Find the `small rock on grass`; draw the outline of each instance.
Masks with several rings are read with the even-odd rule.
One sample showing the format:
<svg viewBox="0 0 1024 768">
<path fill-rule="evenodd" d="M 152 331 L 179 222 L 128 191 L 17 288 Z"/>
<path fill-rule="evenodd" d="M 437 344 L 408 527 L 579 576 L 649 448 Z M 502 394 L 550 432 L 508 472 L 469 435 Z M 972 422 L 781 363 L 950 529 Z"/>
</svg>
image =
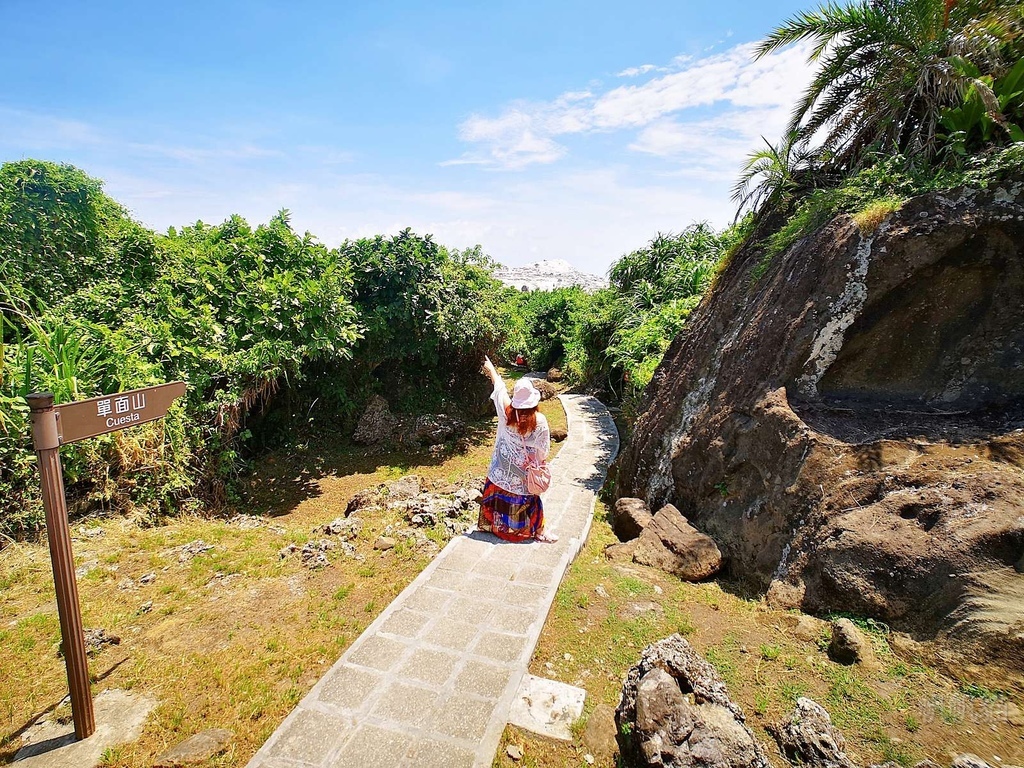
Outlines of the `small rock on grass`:
<svg viewBox="0 0 1024 768">
<path fill-rule="evenodd" d="M 832 623 L 832 637 L 828 650 L 829 657 L 834 661 L 845 665 L 860 664 L 870 665 L 873 658 L 870 643 L 860 630 L 850 619 L 842 618 Z"/>
<path fill-rule="evenodd" d="M 820 620 L 808 615 L 801 615 L 797 620 L 793 628 L 793 634 L 797 639 L 808 642 L 813 642 L 818 638 L 822 631 L 824 624 Z"/>
<path fill-rule="evenodd" d="M 166 751 L 157 758 L 153 768 L 175 768 L 203 763 L 227 748 L 234 736 L 233 732 L 225 729 L 209 729 L 196 734 Z"/>
<path fill-rule="evenodd" d="M 120 645 L 121 639 L 119 636 L 109 633 L 104 628 L 88 628 L 84 630 L 84 636 L 87 654 L 92 655 L 98 654 L 106 645 Z"/>
<path fill-rule="evenodd" d="M 374 544 L 374 548 L 381 551 L 386 551 L 394 548 L 396 542 L 394 538 L 386 536 L 380 536 Z"/>
<path fill-rule="evenodd" d="M 619 617 L 628 620 L 632 620 L 640 618 L 644 616 L 653 616 L 663 614 L 663 608 L 657 603 L 649 601 L 644 601 L 640 602 L 631 602 L 626 604 L 619 612 Z"/>
<path fill-rule="evenodd" d="M 524 753 L 522 747 L 515 745 L 508 745 L 506 748 L 506 754 L 513 760 L 518 761 L 522 759 Z"/>
<path fill-rule="evenodd" d="M 589 717 L 582 737 L 583 743 L 588 752 L 601 759 L 603 763 L 612 764 L 615 755 L 618 751 L 618 745 L 616 739 L 616 730 L 614 708 L 607 704 L 602 704 L 597 705 Z"/>
</svg>

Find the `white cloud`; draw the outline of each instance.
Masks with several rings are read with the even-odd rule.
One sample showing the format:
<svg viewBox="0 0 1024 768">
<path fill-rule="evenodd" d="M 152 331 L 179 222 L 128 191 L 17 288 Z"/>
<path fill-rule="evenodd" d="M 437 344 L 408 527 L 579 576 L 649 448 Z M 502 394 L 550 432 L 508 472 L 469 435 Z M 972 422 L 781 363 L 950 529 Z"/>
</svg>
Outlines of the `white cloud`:
<svg viewBox="0 0 1024 768">
<path fill-rule="evenodd" d="M 617 73 L 616 77 L 634 77 L 648 73 L 652 71 L 664 71 L 664 69 L 652 64 L 644 64 L 637 67 L 633 67 L 627 68 Z"/>
<path fill-rule="evenodd" d="M 289 145 L 264 125 L 207 128 L 208 136 L 166 126 L 100 123 L 0 109 L 0 159 L 31 155 L 74 163 L 105 182 L 107 191 L 150 227 L 160 230 L 196 221 L 218 222 L 235 212 L 258 224 L 287 207 L 297 231 L 311 231 L 331 246 L 352 237 L 397 232 L 406 227 L 434 235 L 439 242 L 461 249 L 479 243 L 494 257 L 513 266 L 542 258 L 564 258 L 584 270 L 602 274 L 614 259 L 650 240 L 658 231 L 678 231 L 694 220 L 707 219 L 722 227 L 734 216 L 728 192 L 744 156 L 765 136 L 774 141 L 780 136 L 795 100 L 809 78 L 804 49 L 790 49 L 752 63 L 747 44 L 711 56 L 676 58 L 663 67 L 640 64 L 632 80 L 567 91 L 552 100 L 519 100 L 494 111 L 471 114 L 457 129 L 466 153 L 422 170 L 378 171 L 374 164 L 387 147 L 336 147 L 320 137 Z M 482 170 L 512 170 L 516 173 L 478 173 Z"/>
<path fill-rule="evenodd" d="M 636 77 L 658 71 L 657 75 L 640 84 L 622 85 L 598 94 L 591 91 L 566 93 L 549 102 L 517 102 L 509 105 L 496 116 L 473 115 L 459 126 L 459 138 L 482 149 L 470 151 L 459 161 L 512 169 L 555 162 L 568 154 L 565 138 L 575 134 L 606 133 L 638 129 L 643 132 L 629 146 L 636 151 L 668 155 L 677 154 L 683 135 L 695 147 L 700 141 L 696 131 L 709 131 L 729 144 L 750 139 L 749 131 L 742 130 L 742 110 L 750 109 L 749 122 L 761 121 L 763 133 L 780 131 L 785 122 L 778 116 L 788 112 L 810 79 L 806 45 L 797 45 L 754 61 L 754 43 L 744 43 L 720 53 L 701 58 L 677 57 L 668 69 L 647 64 L 621 71 L 620 76 Z M 739 129 L 731 132 L 716 127 L 703 116 L 691 117 L 685 113 L 710 109 L 725 110 L 732 115 L 727 125 Z M 724 153 L 732 158 L 735 152 Z"/>
</svg>

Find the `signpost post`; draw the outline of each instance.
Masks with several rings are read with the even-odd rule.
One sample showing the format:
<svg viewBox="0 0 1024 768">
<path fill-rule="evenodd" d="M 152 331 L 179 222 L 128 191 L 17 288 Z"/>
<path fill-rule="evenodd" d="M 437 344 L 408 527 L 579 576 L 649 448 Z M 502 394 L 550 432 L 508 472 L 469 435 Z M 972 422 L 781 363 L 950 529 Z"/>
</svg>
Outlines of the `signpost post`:
<svg viewBox="0 0 1024 768">
<path fill-rule="evenodd" d="M 79 602 L 59 449 L 62 445 L 151 421 L 164 416 L 174 399 L 185 393 L 184 382 L 175 382 L 56 406 L 50 393 L 31 394 L 26 398 L 31 412 L 33 444 L 38 460 L 49 547 L 53 571 L 57 605 L 76 736 L 80 740 L 90 737 L 95 729 L 83 627 Z"/>
</svg>

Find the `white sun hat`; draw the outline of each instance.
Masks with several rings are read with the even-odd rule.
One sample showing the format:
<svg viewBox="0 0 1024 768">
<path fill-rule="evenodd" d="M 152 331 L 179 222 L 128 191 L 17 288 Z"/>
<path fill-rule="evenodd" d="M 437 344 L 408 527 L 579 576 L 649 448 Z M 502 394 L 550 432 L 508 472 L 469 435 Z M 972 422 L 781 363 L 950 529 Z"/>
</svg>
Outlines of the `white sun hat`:
<svg viewBox="0 0 1024 768">
<path fill-rule="evenodd" d="M 536 407 L 540 401 L 541 395 L 539 391 L 528 378 L 521 378 L 515 382 L 511 404 L 513 408 L 520 409 L 527 409 Z"/>
</svg>

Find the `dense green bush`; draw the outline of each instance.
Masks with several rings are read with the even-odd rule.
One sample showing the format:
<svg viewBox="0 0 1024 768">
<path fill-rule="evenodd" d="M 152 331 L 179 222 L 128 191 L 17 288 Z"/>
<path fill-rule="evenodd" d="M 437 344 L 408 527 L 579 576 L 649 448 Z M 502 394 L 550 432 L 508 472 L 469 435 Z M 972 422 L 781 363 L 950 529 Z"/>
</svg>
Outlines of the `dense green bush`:
<svg viewBox="0 0 1024 768">
<path fill-rule="evenodd" d="M 253 416 L 268 406 L 281 387 L 331 403 L 351 415 L 374 389 L 417 406 L 463 381 L 475 380 L 482 352 L 500 346 L 509 308 L 505 289 L 490 276 L 491 264 L 479 249 L 452 252 L 412 232 L 346 243 L 334 251 L 291 229 L 286 211 L 255 229 L 237 215 L 215 227 L 199 223 L 157 236 L 127 218 L 123 210 L 103 194 L 100 183 L 73 168 L 29 161 L 0 169 L 0 178 L 22 180 L 3 189 L 0 253 L 4 255 L 0 300 L 3 334 L 0 349 L 0 534 L 19 535 L 37 529 L 41 518 L 33 456 L 28 448 L 25 394 L 49 389 L 62 402 L 181 378 L 189 390 L 164 420 L 72 445 L 62 451 L 71 499 L 144 517 L 205 503 L 214 507 L 229 498 Z"/>
<path fill-rule="evenodd" d="M 406 230 L 393 237 L 378 236 L 344 243 L 337 252 L 354 276 L 353 300 L 358 310 L 363 338 L 355 345 L 352 362 L 317 386 L 336 406 L 349 413 L 372 392 L 384 393 L 395 405 L 408 410 L 443 407 L 446 401 L 458 400 L 466 385 L 478 384 L 477 375 L 483 355 L 500 346 L 509 309 L 506 296 L 512 293 L 492 277 L 493 264 L 478 247 L 464 251 L 449 250 L 434 242 L 430 236 L 420 237 Z"/>
<path fill-rule="evenodd" d="M 102 184 L 73 166 L 27 160 L 0 165 L 0 285 L 5 286 L 8 297 L 20 298 L 33 310 L 52 305 L 62 298 L 98 280 L 119 278 L 141 281 L 151 279 L 154 262 L 153 234 L 130 219 L 122 207 L 102 192 Z"/>
</svg>

